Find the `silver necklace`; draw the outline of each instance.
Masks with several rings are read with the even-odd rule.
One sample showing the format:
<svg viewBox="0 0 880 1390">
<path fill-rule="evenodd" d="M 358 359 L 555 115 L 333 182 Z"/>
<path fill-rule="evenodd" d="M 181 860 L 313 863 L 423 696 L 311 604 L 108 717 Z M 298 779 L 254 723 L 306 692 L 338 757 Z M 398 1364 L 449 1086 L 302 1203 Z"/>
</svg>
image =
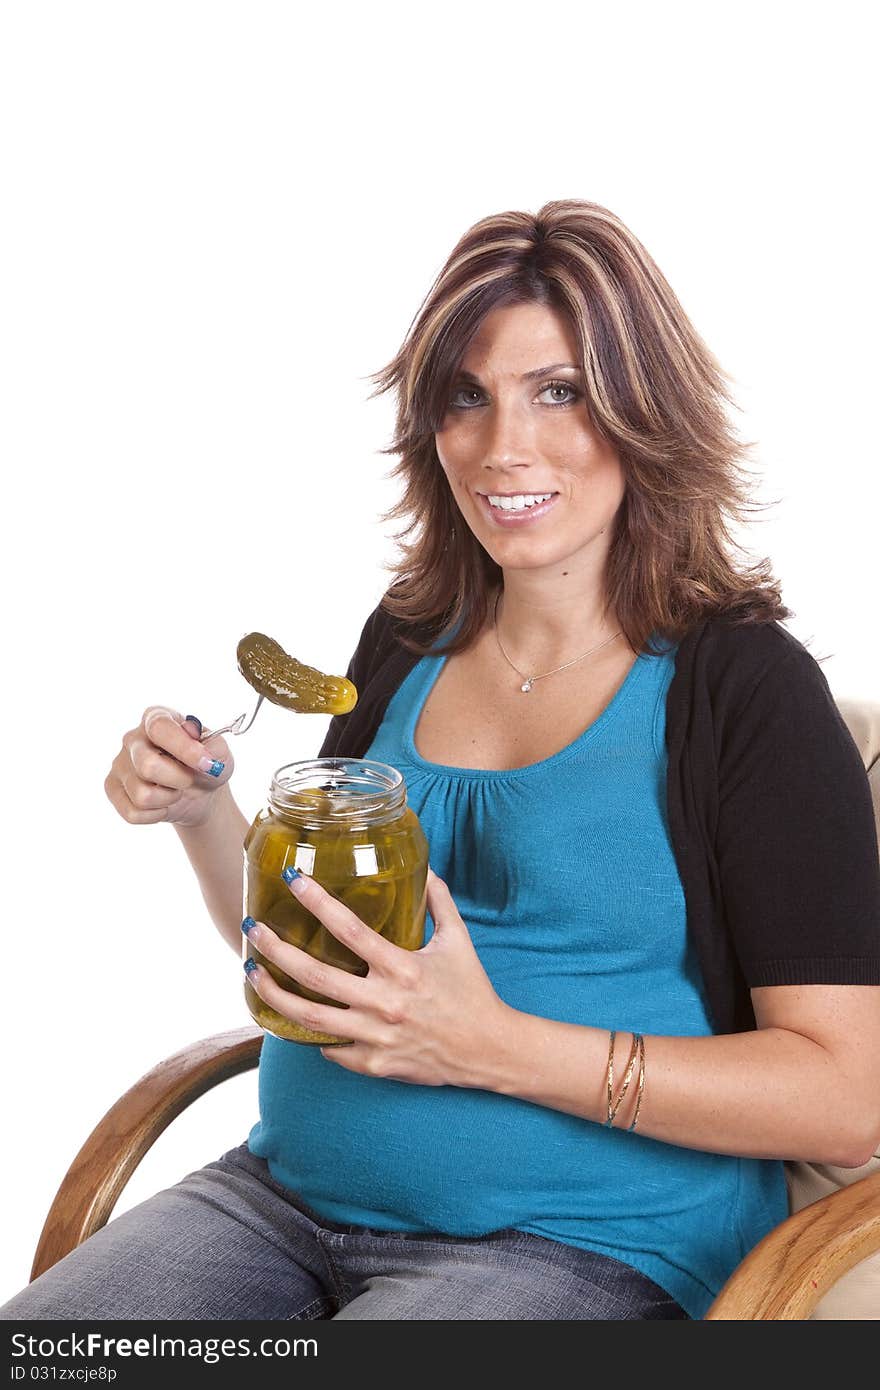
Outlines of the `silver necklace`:
<svg viewBox="0 0 880 1390">
<path fill-rule="evenodd" d="M 523 681 L 520 690 L 524 693 L 528 693 L 532 688 L 534 682 L 568 668 L 579 662 L 592 653 L 599 650 L 621 634 L 620 630 L 604 641 L 573 660 L 559 667 L 547 672 L 528 676 L 517 668 L 504 649 L 498 630 L 497 621 L 498 606 L 502 591 L 499 591 L 495 601 L 494 614 L 494 629 L 499 648 L 505 659 Z"/>
</svg>

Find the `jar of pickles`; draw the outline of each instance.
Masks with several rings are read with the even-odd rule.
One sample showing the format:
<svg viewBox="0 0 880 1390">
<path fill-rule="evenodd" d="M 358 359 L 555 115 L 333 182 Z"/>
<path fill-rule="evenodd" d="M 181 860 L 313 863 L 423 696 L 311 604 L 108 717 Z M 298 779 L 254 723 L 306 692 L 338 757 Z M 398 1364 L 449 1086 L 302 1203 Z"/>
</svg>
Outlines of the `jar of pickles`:
<svg viewBox="0 0 880 1390">
<path fill-rule="evenodd" d="M 407 804 L 405 779 L 398 769 L 375 760 L 327 757 L 293 763 L 277 769 L 271 781 L 267 808 L 259 812 L 244 840 L 244 913 L 266 924 L 284 940 L 299 947 L 320 960 L 356 974 L 366 975 L 367 964 L 345 947 L 293 896 L 281 874 L 290 865 L 309 875 L 373 929 L 403 949 L 416 950 L 423 944 L 429 845 L 417 817 Z M 325 1045 L 348 1042 L 331 1034 L 312 1031 L 278 1013 L 264 1002 L 248 982 L 244 982 L 246 1002 L 255 1021 L 273 1036 L 292 1041 Z M 323 1003 L 345 1007 L 298 984 L 246 942 L 247 949 L 284 989 Z"/>
</svg>

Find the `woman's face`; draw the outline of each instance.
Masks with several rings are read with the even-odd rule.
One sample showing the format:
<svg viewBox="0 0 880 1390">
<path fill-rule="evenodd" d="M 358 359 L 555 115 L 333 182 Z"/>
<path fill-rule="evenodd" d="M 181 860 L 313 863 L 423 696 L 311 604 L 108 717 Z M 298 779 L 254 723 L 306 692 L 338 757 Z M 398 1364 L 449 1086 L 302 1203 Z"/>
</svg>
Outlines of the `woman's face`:
<svg viewBox="0 0 880 1390">
<path fill-rule="evenodd" d="M 575 343 L 565 318 L 544 304 L 530 303 L 499 307 L 488 315 L 464 354 L 441 429 L 435 435 L 437 454 L 464 520 L 492 558 L 504 569 L 588 569 L 601 574 L 613 534 L 611 524 L 625 493 L 624 473 L 616 451 L 596 433 L 589 418 Z M 548 501 L 532 500 L 550 493 Z"/>
</svg>

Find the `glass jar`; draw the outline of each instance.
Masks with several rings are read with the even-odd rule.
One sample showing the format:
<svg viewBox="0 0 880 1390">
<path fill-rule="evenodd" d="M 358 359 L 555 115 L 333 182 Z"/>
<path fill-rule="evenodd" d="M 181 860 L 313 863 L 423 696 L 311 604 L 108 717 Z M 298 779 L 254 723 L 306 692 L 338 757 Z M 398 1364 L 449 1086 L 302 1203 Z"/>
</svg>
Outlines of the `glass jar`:
<svg viewBox="0 0 880 1390">
<path fill-rule="evenodd" d="M 345 947 L 294 897 L 281 874 L 289 864 L 312 877 L 374 930 L 404 949 L 416 950 L 424 943 L 428 844 L 416 814 L 407 806 L 405 778 L 395 767 L 371 760 L 330 757 L 292 763 L 277 770 L 272 778 L 267 808 L 258 813 L 244 840 L 244 913 L 270 926 L 283 940 L 296 945 L 322 961 L 363 976 L 368 965 Z M 286 1040 L 324 1045 L 351 1041 L 308 1029 L 271 1009 L 246 980 L 244 996 L 254 1020 L 269 1033 Z M 246 951 L 285 989 L 321 1003 L 345 1007 L 298 984 L 245 940 Z"/>
</svg>

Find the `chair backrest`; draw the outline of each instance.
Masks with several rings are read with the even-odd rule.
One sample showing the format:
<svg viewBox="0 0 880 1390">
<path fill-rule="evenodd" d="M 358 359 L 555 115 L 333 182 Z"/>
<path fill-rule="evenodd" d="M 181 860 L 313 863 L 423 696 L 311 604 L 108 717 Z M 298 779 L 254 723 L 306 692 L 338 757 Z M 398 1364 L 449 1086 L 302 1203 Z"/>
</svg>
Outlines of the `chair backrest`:
<svg viewBox="0 0 880 1390">
<path fill-rule="evenodd" d="M 880 842 L 880 704 L 872 701 L 847 698 L 838 698 L 836 703 L 858 748 L 866 769 L 874 805 L 875 820 Z"/>
<path fill-rule="evenodd" d="M 880 1255 L 874 1255 L 852 1269 L 838 1281 L 819 1303 L 812 1316 L 815 1320 L 875 1320 L 880 1318 Z M 868 1163 L 857 1169 L 851 1169 L 800 1162 L 787 1162 L 785 1166 L 791 1212 L 796 1211 L 840 1188 L 880 1170 L 880 1150 Z M 872 794 L 878 837 L 880 843 L 880 703 L 850 698 L 836 698 L 836 703 L 862 756 Z"/>
</svg>

